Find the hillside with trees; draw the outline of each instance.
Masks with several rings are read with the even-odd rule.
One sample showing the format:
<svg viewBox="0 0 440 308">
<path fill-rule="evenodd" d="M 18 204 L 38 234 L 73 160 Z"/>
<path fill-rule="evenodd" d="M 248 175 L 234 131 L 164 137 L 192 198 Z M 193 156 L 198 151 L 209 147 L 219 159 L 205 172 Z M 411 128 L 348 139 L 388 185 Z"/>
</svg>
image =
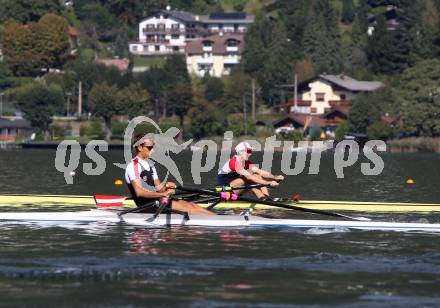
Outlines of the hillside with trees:
<svg viewBox="0 0 440 308">
<path fill-rule="evenodd" d="M 28 0 L 4 0 L 0 10 L 0 40 L 4 59 L 0 64 L 0 90 L 13 109 L 21 109 L 30 120 L 32 116 L 23 103 L 23 99 L 31 89 L 38 89 L 39 93 L 50 93 L 55 108 L 48 109 L 62 115 L 69 111 L 59 105 L 59 93 L 73 104 L 77 103 L 80 85 L 85 114 L 104 123 L 102 135 L 108 138 L 120 131 L 121 123 L 115 123 L 115 117 L 125 115 L 132 117 L 138 114 L 151 115 L 165 126 L 176 125 L 182 128 L 186 136 L 202 137 L 221 134 L 229 128 L 237 134 L 256 134 L 254 122 L 248 116 L 245 124 L 242 113 L 251 110 L 252 80 L 256 81 L 258 109 L 264 119 L 271 120 L 270 107 L 287 100 L 279 85 L 292 84 L 295 73 L 301 81 L 324 72 L 331 74 L 344 73 L 360 80 L 379 80 L 386 84 L 386 90 L 369 95 L 363 95 L 353 102 L 348 121 L 344 126 L 351 131 L 373 135 L 381 126 L 381 116 L 386 115 L 394 120 L 393 126 L 382 139 L 404 136 L 438 136 L 440 132 L 439 113 L 437 109 L 439 91 L 436 87 L 440 63 L 437 59 L 440 53 L 439 0 L 203 0 L 131 0 L 105 1 L 74 0 L 72 6 L 63 6 L 61 1 Z M 171 56 L 151 66 L 149 71 L 141 73 L 122 72 L 95 62 L 95 58 L 130 58 L 128 42 L 136 37 L 140 19 L 167 5 L 197 14 L 206 14 L 222 11 L 244 11 L 257 16 L 245 37 L 246 47 L 239 67 L 233 70 L 231 76 L 220 78 L 209 77 L 199 78 L 188 75 L 184 58 L 180 56 Z M 80 45 L 75 54 L 71 54 L 67 32 L 69 27 L 75 27 L 80 34 Z M 384 16 L 388 6 L 396 6 L 398 24 L 391 31 Z M 45 121 L 30 121 L 42 132 L 47 133 L 49 123 Z M 375 15 L 374 31 L 369 36 L 369 19 Z"/>
</svg>

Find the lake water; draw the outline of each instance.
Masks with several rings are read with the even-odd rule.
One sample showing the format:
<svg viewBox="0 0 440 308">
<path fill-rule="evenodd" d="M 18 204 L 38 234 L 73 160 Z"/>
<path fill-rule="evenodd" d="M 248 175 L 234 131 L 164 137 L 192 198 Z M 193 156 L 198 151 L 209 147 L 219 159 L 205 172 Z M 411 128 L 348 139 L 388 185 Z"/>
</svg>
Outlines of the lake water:
<svg viewBox="0 0 440 308">
<path fill-rule="evenodd" d="M 286 228 L 169 228 L 148 229 L 98 224 L 67 226 L 47 226 L 23 224 L 1 224 L 0 229 L 0 293 L 2 306 L 122 306 L 126 307 L 161 306 L 221 307 L 225 306 L 272 307 L 302 306 L 383 307 L 399 306 L 412 307 L 440 307 L 440 236 L 433 234 L 416 234 L 384 232 L 311 229 L 297 230 Z M 345 179 L 337 179 L 334 171 L 332 154 L 324 154 L 318 175 L 303 174 L 288 177 L 273 195 L 286 196 L 299 193 L 303 199 L 423 202 L 440 203 L 440 154 L 384 154 L 385 169 L 380 176 L 363 176 L 359 164 L 345 169 Z M 54 167 L 55 152 L 50 150 L 0 150 L 0 193 L 73 194 L 128 194 L 125 186 L 114 186 L 114 180 L 123 178 L 123 170 L 113 166 L 112 162 L 122 162 L 122 151 L 112 151 L 105 154 L 108 168 L 104 174 L 97 176 L 86 176 L 78 169 L 73 185 L 66 185 L 64 178 Z M 440 215 L 361 213 L 376 220 L 440 222 Z M 191 152 L 180 154 L 176 160 L 181 170 L 185 185 L 194 185 L 189 169 Z M 291 218 L 300 217 L 315 218 L 310 214 L 275 211 L 270 214 Z M 215 170 L 201 176 L 205 187 L 211 187 L 215 179 Z M 280 153 L 275 153 L 273 172 L 279 173 Z M 413 178 L 416 184 L 409 186 L 404 183 L 409 178 Z M 257 153 L 253 161 L 260 162 L 261 158 Z M 89 162 L 84 154 L 82 162 Z"/>
</svg>

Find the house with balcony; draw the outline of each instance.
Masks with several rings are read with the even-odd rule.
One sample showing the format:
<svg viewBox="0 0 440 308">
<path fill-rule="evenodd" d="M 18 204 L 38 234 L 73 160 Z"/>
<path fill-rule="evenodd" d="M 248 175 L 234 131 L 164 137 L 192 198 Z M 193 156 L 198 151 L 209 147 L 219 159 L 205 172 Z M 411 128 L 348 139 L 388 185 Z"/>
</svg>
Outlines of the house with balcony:
<svg viewBox="0 0 440 308">
<path fill-rule="evenodd" d="M 291 100 L 284 104 L 274 106 L 273 109 L 291 113 L 301 113 L 322 115 L 337 107 L 341 110 L 348 110 L 350 103 L 358 94 L 372 92 L 384 87 L 383 83 L 375 81 L 359 81 L 344 74 L 335 75 L 325 74 L 321 74 L 302 82 L 298 84 L 298 97 L 297 101 Z M 290 90 L 293 92 L 293 85 Z"/>
<path fill-rule="evenodd" d="M 229 75 L 233 67 L 239 65 L 244 46 L 244 42 L 243 35 L 239 34 L 228 33 L 209 36 L 202 39 L 195 40 L 188 43 L 185 49 L 186 60 L 189 73 L 202 77 L 208 74 L 211 76 L 219 77 Z"/>
<path fill-rule="evenodd" d="M 293 98 L 284 104 L 275 105 L 273 109 L 285 115 L 281 119 L 273 123 L 275 128 L 284 127 L 294 129 L 300 129 L 304 130 L 314 124 L 318 125 L 331 137 L 334 131 L 341 122 L 347 119 L 352 100 L 361 93 L 365 93 L 372 92 L 384 87 L 384 83 L 373 81 L 359 81 L 344 74 L 334 75 L 322 74 L 299 83 L 298 88 L 298 98 L 295 102 Z"/>
<path fill-rule="evenodd" d="M 176 53 L 184 54 L 186 46 L 188 42 L 216 34 L 220 33 L 227 33 L 242 34 L 246 32 L 247 28 L 254 20 L 254 16 L 243 13 L 215 13 L 208 15 L 194 15 L 188 12 L 173 10 L 169 6 L 164 10 L 158 11 L 157 13 L 144 19 L 139 23 L 138 40 L 129 43 L 129 50 L 133 55 L 152 56 L 166 55 Z"/>
</svg>

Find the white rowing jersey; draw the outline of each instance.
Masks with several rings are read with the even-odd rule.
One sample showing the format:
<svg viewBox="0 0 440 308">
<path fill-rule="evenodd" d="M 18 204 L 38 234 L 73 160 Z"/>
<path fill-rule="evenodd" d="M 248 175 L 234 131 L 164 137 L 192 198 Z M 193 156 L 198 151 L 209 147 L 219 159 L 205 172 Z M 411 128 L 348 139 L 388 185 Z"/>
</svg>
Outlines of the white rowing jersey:
<svg viewBox="0 0 440 308">
<path fill-rule="evenodd" d="M 218 173 L 220 175 L 224 175 L 233 173 L 237 173 L 237 170 L 243 169 L 247 170 L 251 170 L 253 166 L 253 163 L 249 160 L 244 161 L 244 165 L 243 167 L 243 163 L 239 160 L 237 155 L 234 155 L 230 160 L 225 163 Z"/>
<path fill-rule="evenodd" d="M 129 186 L 133 180 L 138 179 L 142 182 L 154 187 L 154 181 L 158 179 L 156 168 L 147 160 L 143 160 L 136 156 L 127 166 L 125 172 L 125 181 Z"/>
</svg>

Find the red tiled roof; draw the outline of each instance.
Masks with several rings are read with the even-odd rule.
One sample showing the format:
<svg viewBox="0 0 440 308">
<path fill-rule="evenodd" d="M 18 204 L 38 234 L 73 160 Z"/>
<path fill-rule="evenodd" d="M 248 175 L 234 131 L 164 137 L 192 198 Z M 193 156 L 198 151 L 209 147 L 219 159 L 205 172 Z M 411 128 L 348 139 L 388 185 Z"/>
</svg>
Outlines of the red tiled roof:
<svg viewBox="0 0 440 308">
<path fill-rule="evenodd" d="M 79 36 L 80 34 L 74 27 L 70 26 L 69 25 L 68 31 L 68 35 L 71 36 Z"/>
</svg>

